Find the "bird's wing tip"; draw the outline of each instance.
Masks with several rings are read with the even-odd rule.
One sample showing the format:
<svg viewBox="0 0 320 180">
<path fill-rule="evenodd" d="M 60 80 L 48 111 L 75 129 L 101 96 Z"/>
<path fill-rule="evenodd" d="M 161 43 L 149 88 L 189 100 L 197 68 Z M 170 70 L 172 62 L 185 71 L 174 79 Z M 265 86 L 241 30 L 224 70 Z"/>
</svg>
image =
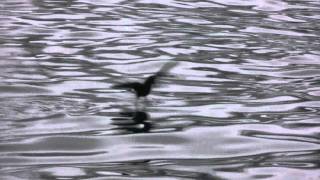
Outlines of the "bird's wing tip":
<svg viewBox="0 0 320 180">
<path fill-rule="evenodd" d="M 164 73 L 169 71 L 173 68 L 179 63 L 175 61 L 171 61 L 169 62 L 168 62 L 162 66 L 161 70 L 159 71 L 162 72 Z"/>
</svg>

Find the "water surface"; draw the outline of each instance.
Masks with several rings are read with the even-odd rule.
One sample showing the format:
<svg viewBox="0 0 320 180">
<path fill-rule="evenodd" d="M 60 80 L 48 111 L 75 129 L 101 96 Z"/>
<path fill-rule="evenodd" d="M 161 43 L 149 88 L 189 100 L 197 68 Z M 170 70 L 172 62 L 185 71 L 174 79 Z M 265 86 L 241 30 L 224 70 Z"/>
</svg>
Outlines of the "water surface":
<svg viewBox="0 0 320 180">
<path fill-rule="evenodd" d="M 0 172 L 3 179 L 210 179 L 319 179 L 320 141 L 319 137 L 320 81 L 320 4 L 318 0 L 301 1 L 283 0 L 236 1 L 232 0 L 189 1 L 114 0 L 110 1 L 74 0 L 64 1 L 42 0 L 5 0 L 0 2 Z M 135 96 L 130 92 L 112 88 L 115 84 L 131 81 L 140 81 L 158 71 L 168 62 L 178 63 L 166 76 L 162 77 L 148 98 L 135 107 Z"/>
</svg>

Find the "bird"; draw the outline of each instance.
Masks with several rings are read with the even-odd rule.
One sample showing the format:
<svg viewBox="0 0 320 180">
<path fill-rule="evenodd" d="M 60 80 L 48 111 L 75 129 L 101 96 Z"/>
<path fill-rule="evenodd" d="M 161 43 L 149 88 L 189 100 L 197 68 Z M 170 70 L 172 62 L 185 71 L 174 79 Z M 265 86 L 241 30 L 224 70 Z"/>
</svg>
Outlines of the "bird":
<svg viewBox="0 0 320 180">
<path fill-rule="evenodd" d="M 116 85 L 112 86 L 114 88 L 126 89 L 133 90 L 138 100 L 141 97 L 145 97 L 149 95 L 153 86 L 154 86 L 156 82 L 159 77 L 164 76 L 166 72 L 167 72 L 177 64 L 178 63 L 172 62 L 168 62 L 170 63 L 165 64 L 158 72 L 151 76 L 147 77 L 143 83 L 139 82 L 129 82 Z"/>
</svg>

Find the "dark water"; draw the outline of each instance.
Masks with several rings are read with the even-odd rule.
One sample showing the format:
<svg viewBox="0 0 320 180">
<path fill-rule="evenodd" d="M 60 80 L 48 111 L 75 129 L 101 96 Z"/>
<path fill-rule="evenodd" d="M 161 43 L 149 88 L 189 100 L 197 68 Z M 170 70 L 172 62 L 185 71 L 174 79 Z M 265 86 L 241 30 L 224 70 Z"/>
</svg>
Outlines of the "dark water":
<svg viewBox="0 0 320 180">
<path fill-rule="evenodd" d="M 3 180 L 39 179 L 232 179 L 320 179 L 320 37 L 320 0 L 301 1 L 289 0 L 232 0 L 182 1 L 166 0 L 162 1 L 144 0 L 0 0 L 0 175 Z M 150 96 L 136 108 L 134 94 L 110 87 L 120 82 L 143 79 L 156 72 L 167 62 L 179 63 L 166 76 L 162 77 Z"/>
</svg>

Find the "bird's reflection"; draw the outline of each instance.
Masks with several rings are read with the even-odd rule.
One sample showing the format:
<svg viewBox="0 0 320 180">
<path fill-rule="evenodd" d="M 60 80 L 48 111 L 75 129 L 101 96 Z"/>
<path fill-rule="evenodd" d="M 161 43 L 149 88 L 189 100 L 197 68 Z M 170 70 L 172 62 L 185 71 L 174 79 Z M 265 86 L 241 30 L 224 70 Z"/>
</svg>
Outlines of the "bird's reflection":
<svg viewBox="0 0 320 180">
<path fill-rule="evenodd" d="M 118 126 L 120 130 L 123 130 L 128 132 L 137 133 L 145 133 L 149 132 L 152 127 L 152 125 L 149 121 L 148 123 L 149 116 L 150 115 L 146 112 L 139 110 L 135 111 L 124 111 L 119 113 L 119 117 L 113 118 L 112 117 L 113 122 L 112 124 Z"/>
</svg>

